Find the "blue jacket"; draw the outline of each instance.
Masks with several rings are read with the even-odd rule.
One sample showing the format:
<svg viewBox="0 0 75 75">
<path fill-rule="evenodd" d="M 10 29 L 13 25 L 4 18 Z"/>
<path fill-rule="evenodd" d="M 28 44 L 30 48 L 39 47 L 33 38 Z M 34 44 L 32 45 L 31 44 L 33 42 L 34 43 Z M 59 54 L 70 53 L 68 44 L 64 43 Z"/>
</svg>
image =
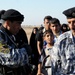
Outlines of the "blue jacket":
<svg viewBox="0 0 75 75">
<path fill-rule="evenodd" d="M 0 28 L 0 63 L 1 65 L 5 65 L 11 67 L 17 67 L 22 66 L 28 63 L 28 57 L 24 44 L 26 42 L 23 42 L 24 41 L 20 39 L 22 38 L 19 38 L 20 41 L 18 42 L 19 41 L 15 42 L 17 41 L 15 40 L 13 40 L 12 34 L 6 29 L 2 26 Z M 20 45 L 21 42 L 22 41 L 23 43 L 23 44 Z M 16 39 L 15 34 L 14 36 L 15 38 Z M 21 36 L 16 35 L 19 37 Z"/>
</svg>

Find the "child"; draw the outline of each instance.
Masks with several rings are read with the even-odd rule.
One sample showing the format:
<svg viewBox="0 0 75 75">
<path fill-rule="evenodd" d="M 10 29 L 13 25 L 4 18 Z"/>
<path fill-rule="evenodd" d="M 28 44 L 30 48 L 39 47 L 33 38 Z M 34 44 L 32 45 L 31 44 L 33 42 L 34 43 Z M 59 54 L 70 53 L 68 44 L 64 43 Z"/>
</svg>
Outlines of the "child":
<svg viewBox="0 0 75 75">
<path fill-rule="evenodd" d="M 54 36 L 51 30 L 46 30 L 43 34 L 43 41 L 46 41 L 47 43 L 46 47 L 44 49 L 43 47 L 42 53 L 40 58 L 38 67 L 38 71 L 37 75 L 42 75 L 42 73 L 45 75 L 52 75 L 51 66 L 51 60 L 50 56 L 52 48 L 54 44 Z M 47 60 L 44 60 L 44 58 L 48 56 L 49 57 L 45 59 Z M 45 66 L 47 67 L 49 68 L 45 68 Z M 43 66 L 42 63 L 42 62 L 43 62 Z M 43 60 L 45 61 L 43 61 L 41 60 Z M 42 69 L 43 68 L 45 69 Z"/>
<path fill-rule="evenodd" d="M 58 37 L 62 34 L 61 27 L 61 25 L 59 19 L 55 18 L 52 18 L 50 21 L 50 28 L 52 31 L 54 35 L 54 42 L 56 42 Z"/>
</svg>

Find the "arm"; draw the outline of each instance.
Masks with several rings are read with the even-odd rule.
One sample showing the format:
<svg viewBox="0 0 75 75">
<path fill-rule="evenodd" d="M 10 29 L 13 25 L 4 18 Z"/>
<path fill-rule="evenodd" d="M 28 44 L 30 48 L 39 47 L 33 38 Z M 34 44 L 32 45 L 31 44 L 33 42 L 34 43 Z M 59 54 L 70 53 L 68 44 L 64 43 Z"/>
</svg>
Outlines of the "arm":
<svg viewBox="0 0 75 75">
<path fill-rule="evenodd" d="M 42 75 L 41 72 L 42 69 L 40 68 L 42 67 L 40 62 L 38 65 L 37 75 Z"/>
<path fill-rule="evenodd" d="M 37 41 L 37 47 L 39 54 L 40 56 L 41 54 L 41 46 L 40 48 L 41 42 L 39 41 Z"/>
<path fill-rule="evenodd" d="M 38 67 L 37 74 L 38 75 L 43 75 L 42 70 L 43 65 L 42 64 L 43 57 L 41 56 L 39 59 Z"/>
<path fill-rule="evenodd" d="M 59 64 L 58 64 L 60 59 L 60 55 L 58 54 L 60 54 L 59 49 L 60 49 L 58 44 L 55 44 L 52 50 L 51 56 L 52 68 L 53 75 L 55 75 L 57 72 Z"/>
</svg>

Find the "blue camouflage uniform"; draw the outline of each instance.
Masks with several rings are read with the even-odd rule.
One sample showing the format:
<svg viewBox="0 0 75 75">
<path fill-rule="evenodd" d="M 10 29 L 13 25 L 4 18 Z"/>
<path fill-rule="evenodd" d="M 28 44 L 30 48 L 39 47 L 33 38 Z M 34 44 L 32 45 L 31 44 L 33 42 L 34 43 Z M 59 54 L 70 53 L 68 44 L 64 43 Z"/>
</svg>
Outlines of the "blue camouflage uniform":
<svg viewBox="0 0 75 75">
<path fill-rule="evenodd" d="M 23 65 L 28 64 L 28 55 L 26 50 L 25 45 L 21 45 L 23 44 L 19 45 L 21 42 L 19 42 L 21 41 L 17 42 L 14 40 L 12 40 L 12 35 L 7 29 L 2 26 L 1 25 L 0 32 L 0 63 L 1 65 L 5 65 L 12 68 L 16 67 L 25 66 Z M 19 40 L 23 41 L 21 39 L 21 38 Z M 18 36 L 19 38 L 19 35 Z"/>
<path fill-rule="evenodd" d="M 75 37 L 72 36 L 72 31 L 67 31 L 69 32 L 66 32 L 60 35 L 58 39 L 57 40 L 57 41 L 54 46 L 52 51 L 53 51 L 51 54 L 52 61 L 52 65 L 53 69 L 52 70 L 54 75 L 75 75 Z"/>
</svg>

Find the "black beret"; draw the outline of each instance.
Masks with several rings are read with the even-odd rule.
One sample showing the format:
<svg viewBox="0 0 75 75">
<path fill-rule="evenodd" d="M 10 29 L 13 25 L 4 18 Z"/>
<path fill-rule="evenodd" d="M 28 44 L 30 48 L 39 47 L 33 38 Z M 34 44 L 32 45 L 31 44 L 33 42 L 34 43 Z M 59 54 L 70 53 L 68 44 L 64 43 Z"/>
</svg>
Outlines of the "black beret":
<svg viewBox="0 0 75 75">
<path fill-rule="evenodd" d="M 63 14 L 68 18 L 75 18 L 75 7 L 71 8 L 70 8 L 64 11 Z"/>
<path fill-rule="evenodd" d="M 5 10 L 0 10 L 0 18 L 1 20 L 1 16 L 5 13 Z"/>
<path fill-rule="evenodd" d="M 18 11 L 13 9 L 10 9 L 6 11 L 1 17 L 1 19 L 5 20 L 18 21 L 23 21 L 24 20 L 24 16 L 19 12 Z"/>
</svg>

